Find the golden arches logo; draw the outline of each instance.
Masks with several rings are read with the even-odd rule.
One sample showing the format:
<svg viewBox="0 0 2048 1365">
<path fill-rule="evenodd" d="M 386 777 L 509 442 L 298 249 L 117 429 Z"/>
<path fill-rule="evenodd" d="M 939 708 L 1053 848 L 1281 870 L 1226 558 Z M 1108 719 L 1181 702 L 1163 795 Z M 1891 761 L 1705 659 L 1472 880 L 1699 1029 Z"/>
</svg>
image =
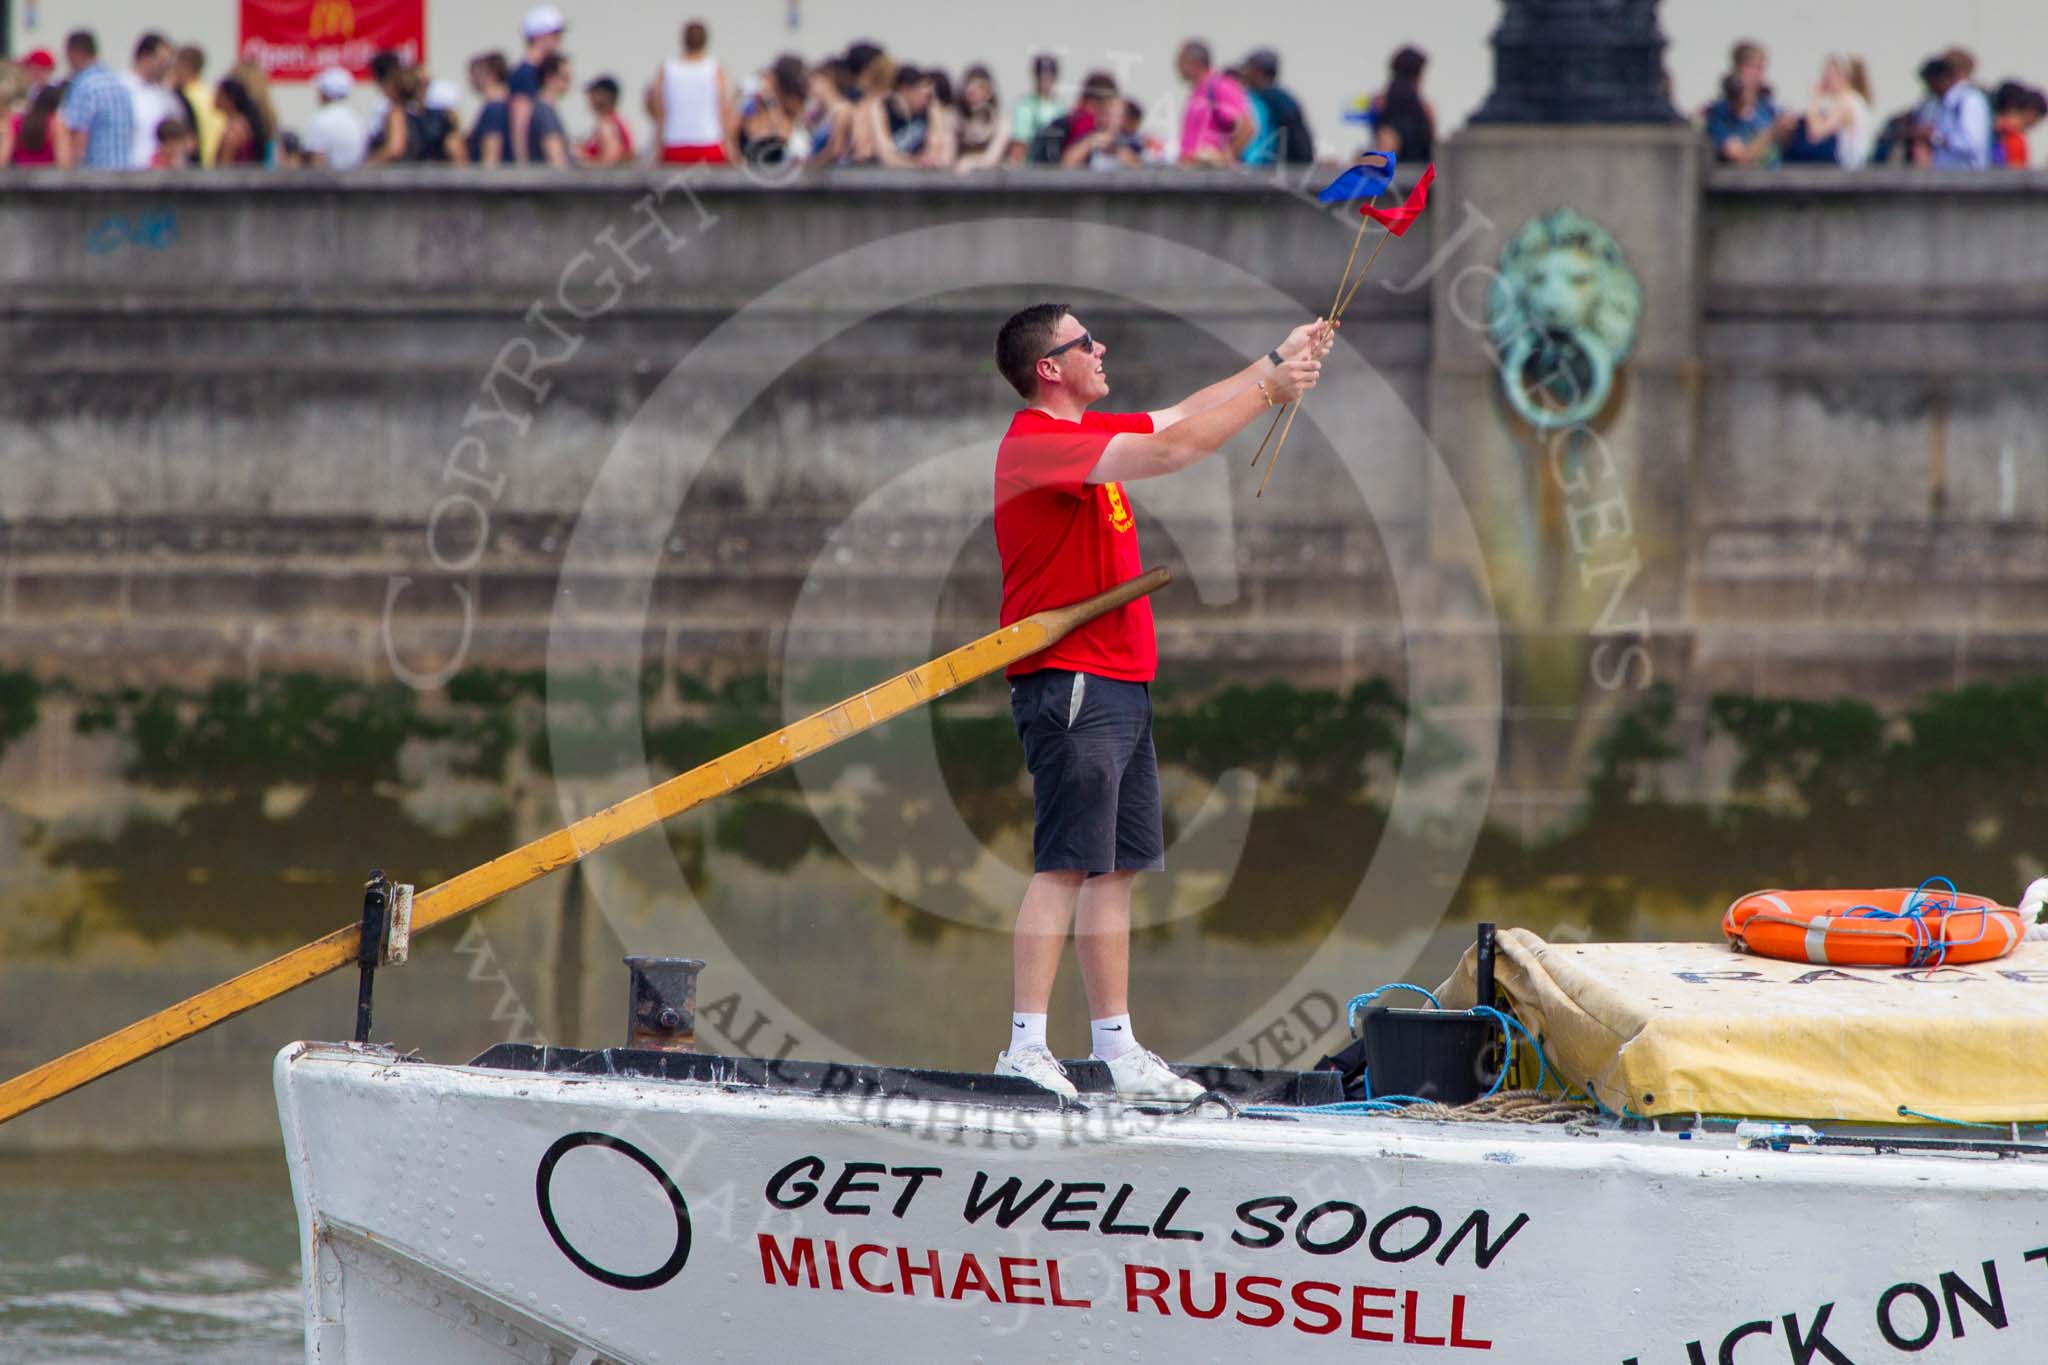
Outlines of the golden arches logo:
<svg viewBox="0 0 2048 1365">
<path fill-rule="evenodd" d="M 1134 527 L 1134 519 L 1126 501 L 1121 484 L 1116 482 L 1102 484 L 1105 494 L 1112 528 L 1118 532 L 1128 532 Z"/>
<path fill-rule="evenodd" d="M 356 28 L 356 17 L 352 0 L 316 0 L 312 6 L 309 22 L 309 37 L 316 40 L 330 38 L 347 38 L 353 36 Z"/>
</svg>

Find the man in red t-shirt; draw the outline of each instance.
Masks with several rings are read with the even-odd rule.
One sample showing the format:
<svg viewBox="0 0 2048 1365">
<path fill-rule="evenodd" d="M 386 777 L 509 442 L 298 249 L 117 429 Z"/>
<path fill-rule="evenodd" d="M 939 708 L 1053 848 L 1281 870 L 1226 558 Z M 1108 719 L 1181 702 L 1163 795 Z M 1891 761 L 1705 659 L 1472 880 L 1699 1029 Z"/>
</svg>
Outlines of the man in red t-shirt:
<svg viewBox="0 0 2048 1365">
<path fill-rule="evenodd" d="M 1014 944 L 1013 1026 L 995 1072 L 1021 1076 L 1068 1097 L 1077 1092 L 1046 1044 L 1046 1012 L 1069 927 L 1073 926 L 1091 1013 L 1092 1055 L 1106 1063 L 1123 1098 L 1193 1099 L 1202 1091 L 1135 1041 L 1128 1012 L 1130 899 L 1135 873 L 1163 867 L 1163 838 L 1148 689 L 1157 667 L 1150 599 L 1140 597 L 1009 668 L 1014 719 L 1034 785 L 1034 873 L 1018 915 Z M 1088 411 L 1107 394 L 1106 350 L 1062 304 L 1038 304 L 1011 317 L 997 337 L 997 366 L 1029 406 L 1016 414 L 996 456 L 994 525 L 1003 578 L 1002 624 L 1095 595 L 1142 572 L 1135 519 L 1123 482 L 1177 472 L 1210 455 L 1257 418 L 1313 388 L 1335 324 L 1307 323 L 1246 368 L 1168 408 L 1149 413 L 1113 414 Z"/>
</svg>

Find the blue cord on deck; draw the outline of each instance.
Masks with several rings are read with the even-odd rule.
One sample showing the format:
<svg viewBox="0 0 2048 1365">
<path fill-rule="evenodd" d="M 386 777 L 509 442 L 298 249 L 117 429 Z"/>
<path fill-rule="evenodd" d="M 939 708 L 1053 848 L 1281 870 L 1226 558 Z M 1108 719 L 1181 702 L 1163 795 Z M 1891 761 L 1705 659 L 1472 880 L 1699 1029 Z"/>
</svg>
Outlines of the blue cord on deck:
<svg viewBox="0 0 2048 1365">
<path fill-rule="evenodd" d="M 1435 994 L 1425 988 L 1405 983 L 1389 983 L 1352 997 L 1347 1006 L 1346 1017 L 1352 1031 L 1356 1036 L 1358 1025 L 1358 1017 L 1361 1011 L 1380 995 L 1388 991 L 1403 990 L 1420 994 L 1428 1000 L 1432 1009 L 1442 1008 Z"/>
<path fill-rule="evenodd" d="M 2007 1132 L 2010 1125 L 1959 1120 L 1916 1111 L 1902 1104 L 1897 1108 L 1900 1115 L 1952 1126 L 1988 1129 L 2000 1132 Z"/>
<path fill-rule="evenodd" d="M 1473 1006 L 1468 1013 L 1491 1018 L 1502 1027 L 1506 1051 L 1502 1066 L 1494 1081 L 1480 1098 L 1489 1098 L 1500 1091 L 1513 1070 L 1515 1053 L 1515 1034 L 1519 1033 L 1527 1040 L 1539 1059 L 1539 1079 L 1535 1088 L 1539 1093 L 1548 1080 L 1547 1059 L 1541 1046 L 1525 1026 L 1508 1014 L 1489 1006 Z"/>
<path fill-rule="evenodd" d="M 1271 1105 L 1247 1106 L 1240 1112 L 1261 1117 L 1284 1116 L 1292 1117 L 1305 1113 L 1358 1116 L 1398 1112 L 1409 1104 L 1433 1103 L 1419 1097 L 1401 1095 L 1362 1100 L 1350 1100 L 1310 1106 L 1283 1106 Z"/>
</svg>

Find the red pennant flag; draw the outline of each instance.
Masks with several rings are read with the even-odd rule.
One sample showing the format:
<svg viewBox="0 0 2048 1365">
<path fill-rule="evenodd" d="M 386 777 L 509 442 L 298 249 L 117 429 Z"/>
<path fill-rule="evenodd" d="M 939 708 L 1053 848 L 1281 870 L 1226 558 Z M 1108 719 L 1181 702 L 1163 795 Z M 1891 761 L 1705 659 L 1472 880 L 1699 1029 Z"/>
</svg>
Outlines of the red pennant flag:
<svg viewBox="0 0 2048 1365">
<path fill-rule="evenodd" d="M 1369 204 L 1362 207 L 1360 211 L 1363 215 L 1382 224 L 1395 236 L 1404 236 L 1426 208 L 1428 195 L 1435 174 L 1433 162 L 1424 171 L 1414 188 L 1400 206 L 1388 208 L 1376 208 Z"/>
</svg>

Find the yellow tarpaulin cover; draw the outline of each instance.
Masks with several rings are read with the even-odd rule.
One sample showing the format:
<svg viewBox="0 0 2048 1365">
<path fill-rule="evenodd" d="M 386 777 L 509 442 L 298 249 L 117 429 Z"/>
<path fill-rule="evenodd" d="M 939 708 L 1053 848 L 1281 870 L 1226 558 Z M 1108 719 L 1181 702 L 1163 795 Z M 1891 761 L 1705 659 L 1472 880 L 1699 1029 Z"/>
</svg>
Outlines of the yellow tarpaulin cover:
<svg viewBox="0 0 2048 1365">
<path fill-rule="evenodd" d="M 1551 945 L 1528 931 L 1509 929 L 1499 933 L 1495 982 L 1508 1007 L 1541 1038 L 1553 1065 L 1612 1110 L 1643 1116 L 1703 1114 L 1888 1123 L 1914 1122 L 1899 1107 L 1947 1118 L 1982 1121 L 2048 1121 L 2048 943 L 2026 942 L 2007 957 L 1983 964 L 1925 969 L 1833 968 L 1740 955 L 1717 943 Z M 1445 1009 L 1474 1004 L 1474 950 L 1468 949 L 1456 973 L 1438 992 Z"/>
</svg>

